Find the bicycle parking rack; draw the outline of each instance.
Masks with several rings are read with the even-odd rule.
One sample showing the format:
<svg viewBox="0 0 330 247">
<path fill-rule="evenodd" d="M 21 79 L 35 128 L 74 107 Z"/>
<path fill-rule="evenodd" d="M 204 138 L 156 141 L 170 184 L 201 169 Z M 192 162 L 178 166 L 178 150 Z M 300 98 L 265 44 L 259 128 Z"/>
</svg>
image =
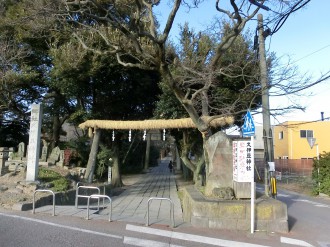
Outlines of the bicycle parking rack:
<svg viewBox="0 0 330 247">
<path fill-rule="evenodd" d="M 33 209 L 32 213 L 35 214 L 35 194 L 38 192 L 50 192 L 53 196 L 53 212 L 52 216 L 55 216 L 55 194 L 52 190 L 38 189 L 39 190 L 35 190 L 33 196 Z"/>
<path fill-rule="evenodd" d="M 80 188 L 85 189 L 89 189 L 96 190 L 98 191 L 98 195 L 100 195 L 100 189 L 98 187 L 90 186 L 79 186 L 79 181 L 77 184 L 76 194 L 75 201 L 75 207 L 78 208 L 78 198 L 88 198 L 91 196 L 89 195 L 85 195 L 79 194 L 79 190 Z M 98 197 L 98 208 L 99 206 L 99 202 L 100 202 Z"/>
<path fill-rule="evenodd" d="M 87 218 L 85 219 L 89 220 L 89 213 L 90 199 L 93 198 L 97 198 L 99 202 L 100 197 L 101 198 L 110 200 L 109 201 L 110 207 L 109 218 L 109 222 L 111 222 L 112 212 L 112 201 L 110 197 L 105 195 L 95 194 L 88 196 L 87 209 Z M 98 205 L 98 212 L 99 210 L 99 203 Z M 103 206 L 104 208 L 104 205 Z"/>
<path fill-rule="evenodd" d="M 175 228 L 174 215 L 174 204 L 172 200 L 168 198 L 161 198 L 155 197 L 151 197 L 150 199 L 149 197 L 147 208 L 147 219 L 146 226 L 149 226 L 149 207 L 152 200 L 165 200 L 170 202 L 171 206 L 170 213 L 172 225 L 173 228 Z"/>
</svg>

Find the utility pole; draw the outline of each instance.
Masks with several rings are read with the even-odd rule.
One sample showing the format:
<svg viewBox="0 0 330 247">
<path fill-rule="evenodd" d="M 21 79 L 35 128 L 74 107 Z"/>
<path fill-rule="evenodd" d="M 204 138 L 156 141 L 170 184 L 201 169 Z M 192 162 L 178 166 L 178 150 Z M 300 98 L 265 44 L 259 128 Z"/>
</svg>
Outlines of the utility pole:
<svg viewBox="0 0 330 247">
<path fill-rule="evenodd" d="M 265 194 L 269 197 L 268 175 L 269 167 L 268 162 L 274 162 L 273 142 L 273 138 L 270 121 L 269 93 L 268 76 L 266 59 L 265 46 L 265 38 L 263 23 L 263 15 L 258 13 L 258 29 L 259 37 L 258 35 L 259 51 L 259 58 L 260 78 L 262 97 L 262 104 L 263 126 L 264 149 L 265 171 L 264 177 L 265 185 Z"/>
</svg>

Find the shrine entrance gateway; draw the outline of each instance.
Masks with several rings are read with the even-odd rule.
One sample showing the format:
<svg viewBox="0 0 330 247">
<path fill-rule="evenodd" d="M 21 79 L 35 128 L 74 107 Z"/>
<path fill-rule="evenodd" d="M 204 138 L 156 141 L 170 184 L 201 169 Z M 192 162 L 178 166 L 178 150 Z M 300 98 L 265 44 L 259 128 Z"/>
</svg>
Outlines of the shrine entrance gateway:
<svg viewBox="0 0 330 247">
<path fill-rule="evenodd" d="M 98 144 L 100 136 L 100 130 L 104 129 L 111 130 L 141 130 L 164 129 L 178 129 L 197 128 L 193 121 L 189 118 L 185 118 L 183 119 L 168 119 L 152 120 L 130 121 L 99 120 L 88 120 L 78 126 L 82 129 L 88 129 L 90 137 L 94 132 L 94 138 L 89 157 L 85 179 L 92 180 L 93 168 L 96 158 L 98 148 Z M 233 124 L 234 118 L 230 116 L 213 119 L 212 117 L 202 117 L 203 121 L 208 122 L 211 127 L 218 127 Z M 145 169 L 148 168 L 148 162 L 146 157 L 145 164 Z M 147 144 L 146 156 L 147 158 L 148 149 L 149 145 Z"/>
</svg>

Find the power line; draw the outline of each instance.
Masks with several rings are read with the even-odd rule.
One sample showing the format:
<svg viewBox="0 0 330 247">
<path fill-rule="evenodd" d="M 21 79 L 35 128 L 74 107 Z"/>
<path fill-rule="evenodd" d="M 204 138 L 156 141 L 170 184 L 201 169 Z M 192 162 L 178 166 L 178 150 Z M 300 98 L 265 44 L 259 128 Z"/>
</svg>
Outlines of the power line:
<svg viewBox="0 0 330 247">
<path fill-rule="evenodd" d="M 315 54 L 316 53 L 321 51 L 329 47 L 330 47 L 330 44 L 327 45 L 315 51 L 304 56 L 303 57 L 292 62 L 291 64 L 293 64 L 310 56 Z"/>
<path fill-rule="evenodd" d="M 293 6 L 287 10 L 287 12 L 283 14 L 281 14 L 279 19 L 275 25 L 274 30 L 273 28 L 272 34 L 276 33 L 283 25 L 286 21 L 290 15 L 291 14 L 302 8 L 308 4 L 311 0 L 305 0 L 307 1 L 301 0 Z"/>
<path fill-rule="evenodd" d="M 322 119 L 309 121 L 285 121 L 287 122 L 295 122 L 297 123 L 286 124 L 286 127 L 291 128 L 295 128 L 295 127 L 307 124 L 319 122 L 325 122 L 323 121 L 325 120 L 330 120 L 330 117 L 325 117 L 327 118 L 323 118 L 323 120 Z M 278 125 L 285 125 L 285 122 L 280 124 Z M 328 121 L 325 121 L 326 122 Z"/>
</svg>

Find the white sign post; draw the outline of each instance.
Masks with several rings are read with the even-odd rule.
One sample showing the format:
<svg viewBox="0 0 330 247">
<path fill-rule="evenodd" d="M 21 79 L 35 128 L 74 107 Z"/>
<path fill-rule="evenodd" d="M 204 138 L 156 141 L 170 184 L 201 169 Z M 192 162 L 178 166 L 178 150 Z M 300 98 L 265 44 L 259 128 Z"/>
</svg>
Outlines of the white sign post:
<svg viewBox="0 0 330 247">
<path fill-rule="evenodd" d="M 247 142 L 246 151 L 246 169 L 249 170 L 249 177 L 251 184 L 251 233 L 254 233 L 255 209 L 254 204 L 255 196 L 254 187 L 255 189 L 254 182 L 254 145 L 255 125 L 253 119 L 250 112 L 249 110 L 245 116 L 245 119 L 244 124 L 242 129 L 243 137 L 251 137 L 250 142 L 251 143 Z"/>
</svg>

